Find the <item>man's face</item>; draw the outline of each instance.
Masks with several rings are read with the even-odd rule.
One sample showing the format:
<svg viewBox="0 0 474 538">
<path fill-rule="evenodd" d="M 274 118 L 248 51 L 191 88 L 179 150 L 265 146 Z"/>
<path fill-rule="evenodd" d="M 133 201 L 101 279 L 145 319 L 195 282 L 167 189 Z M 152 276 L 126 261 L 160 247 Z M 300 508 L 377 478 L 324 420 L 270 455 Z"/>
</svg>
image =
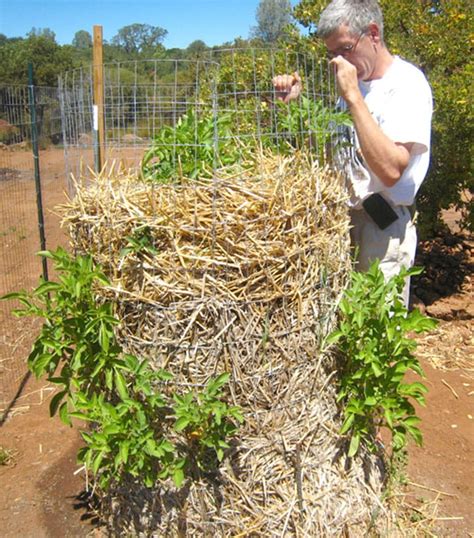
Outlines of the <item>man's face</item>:
<svg viewBox="0 0 474 538">
<path fill-rule="evenodd" d="M 376 54 L 369 35 L 369 31 L 358 34 L 354 34 L 350 32 L 348 26 L 344 24 L 334 31 L 324 40 L 330 56 L 332 57 L 340 55 L 352 64 L 357 69 L 357 75 L 359 80 L 370 80 L 375 68 Z"/>
</svg>

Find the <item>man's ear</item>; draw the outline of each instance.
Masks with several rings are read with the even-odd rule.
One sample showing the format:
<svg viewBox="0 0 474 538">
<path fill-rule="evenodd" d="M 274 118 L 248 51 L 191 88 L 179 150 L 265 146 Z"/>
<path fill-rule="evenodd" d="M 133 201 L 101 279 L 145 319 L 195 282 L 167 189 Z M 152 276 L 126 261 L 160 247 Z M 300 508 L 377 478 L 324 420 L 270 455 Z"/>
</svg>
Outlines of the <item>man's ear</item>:
<svg viewBox="0 0 474 538">
<path fill-rule="evenodd" d="M 367 34 L 372 42 L 376 44 L 381 42 L 380 35 L 380 31 L 378 26 L 376 22 L 371 22 L 368 27 L 368 29 Z"/>
</svg>

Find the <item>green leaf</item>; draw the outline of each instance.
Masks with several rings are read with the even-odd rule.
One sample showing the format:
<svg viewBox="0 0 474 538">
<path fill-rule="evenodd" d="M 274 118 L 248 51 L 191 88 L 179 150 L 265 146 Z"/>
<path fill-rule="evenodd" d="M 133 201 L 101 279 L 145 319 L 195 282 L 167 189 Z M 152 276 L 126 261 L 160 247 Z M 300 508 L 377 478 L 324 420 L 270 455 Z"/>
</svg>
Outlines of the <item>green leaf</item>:
<svg viewBox="0 0 474 538">
<path fill-rule="evenodd" d="M 383 372 L 378 362 L 379 361 L 372 361 L 371 364 L 371 368 L 374 373 L 376 377 L 381 377 L 383 374 Z"/>
<path fill-rule="evenodd" d="M 415 426 L 407 426 L 408 433 L 410 434 L 415 441 L 418 446 L 423 446 L 423 437 L 421 431 Z"/>
<path fill-rule="evenodd" d="M 94 475 L 97 475 L 104 457 L 105 457 L 106 453 L 104 450 L 101 450 L 94 459 L 94 461 L 92 467 L 92 471 Z"/>
<path fill-rule="evenodd" d="M 384 411 L 384 416 L 388 426 L 391 428 L 389 429 L 393 429 L 393 417 L 392 413 L 390 409 L 385 408 Z"/>
<path fill-rule="evenodd" d="M 342 434 L 346 433 L 351 427 L 354 422 L 355 418 L 355 415 L 353 414 L 349 414 L 344 421 L 340 431 L 341 435 Z"/>
<path fill-rule="evenodd" d="M 63 402 L 59 408 L 59 415 L 62 422 L 67 425 L 70 426 L 72 425 L 69 416 L 67 402 Z"/>
<path fill-rule="evenodd" d="M 26 293 L 24 292 L 13 292 L 4 295 L 0 297 L 0 300 L 10 300 L 21 299 L 19 298 L 25 299 L 26 297 Z"/>
<path fill-rule="evenodd" d="M 206 391 L 210 394 L 216 394 L 222 386 L 226 384 L 230 378 L 230 374 L 228 373 L 223 373 L 216 378 L 212 380 L 207 384 Z"/>
<path fill-rule="evenodd" d="M 39 356 L 35 357 L 34 361 L 29 360 L 29 364 L 30 370 L 35 374 L 36 378 L 40 378 L 48 369 L 49 364 L 54 364 L 55 353 L 41 353 Z"/>
<path fill-rule="evenodd" d="M 126 400 L 130 397 L 129 396 L 127 389 L 125 380 L 123 376 L 120 371 L 116 370 L 115 371 L 115 386 L 119 395 L 120 396 L 122 400 Z"/>
<path fill-rule="evenodd" d="M 178 488 L 181 486 L 184 481 L 184 473 L 183 469 L 179 468 L 173 470 L 172 477 L 175 484 Z"/>
<path fill-rule="evenodd" d="M 84 421 L 95 422 L 94 418 L 91 417 L 84 413 L 77 411 L 73 411 L 75 412 L 69 412 L 68 415 L 71 418 L 75 418 Z"/>
<path fill-rule="evenodd" d="M 130 442 L 128 441 L 122 441 L 119 446 L 120 461 L 124 463 L 125 465 L 128 461 Z"/>
<path fill-rule="evenodd" d="M 38 296 L 43 295 L 47 295 L 48 293 L 55 292 L 61 289 L 62 287 L 60 284 L 52 281 L 48 281 L 43 283 L 34 290 L 34 295 Z"/>
<path fill-rule="evenodd" d="M 325 345 L 329 346 L 330 345 L 337 343 L 344 335 L 344 334 L 341 330 L 337 330 L 333 332 L 325 339 Z"/>
<path fill-rule="evenodd" d="M 114 435 L 122 432 L 122 426 L 117 424 L 109 424 L 103 430 L 105 435 L 108 436 Z"/>
<path fill-rule="evenodd" d="M 377 400 L 375 397 L 371 396 L 368 397 L 367 396 L 364 402 L 364 405 L 369 407 L 377 405 Z"/>
<path fill-rule="evenodd" d="M 189 417 L 183 416 L 185 417 L 180 417 L 176 422 L 174 427 L 177 432 L 178 430 L 178 432 L 183 430 L 189 425 L 190 421 Z"/>
<path fill-rule="evenodd" d="M 49 407 L 50 416 L 53 417 L 56 413 L 58 409 L 59 405 L 64 397 L 68 393 L 66 392 L 68 391 L 64 390 L 63 391 L 56 393 L 51 400 Z"/>
<path fill-rule="evenodd" d="M 360 436 L 358 433 L 354 433 L 351 439 L 348 454 L 349 457 L 354 457 L 358 450 L 360 443 Z"/>
<path fill-rule="evenodd" d="M 157 371 L 156 374 L 159 379 L 163 381 L 168 381 L 172 380 L 174 376 L 171 373 L 161 369 Z"/>
</svg>

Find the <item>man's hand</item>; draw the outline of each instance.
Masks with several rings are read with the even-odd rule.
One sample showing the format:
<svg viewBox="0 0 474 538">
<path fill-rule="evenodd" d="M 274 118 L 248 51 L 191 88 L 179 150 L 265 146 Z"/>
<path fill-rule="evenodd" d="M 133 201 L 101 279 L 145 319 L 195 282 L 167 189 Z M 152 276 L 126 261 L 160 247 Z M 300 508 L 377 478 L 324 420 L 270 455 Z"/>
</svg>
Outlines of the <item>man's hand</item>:
<svg viewBox="0 0 474 538">
<path fill-rule="evenodd" d="M 330 64 L 334 66 L 336 70 L 336 79 L 340 95 L 350 107 L 354 102 L 354 101 L 362 97 L 359 89 L 357 73 L 356 67 L 341 56 L 338 56 L 331 60 Z"/>
<path fill-rule="evenodd" d="M 301 92 L 302 86 L 302 82 L 300 77 L 298 73 L 294 71 L 293 75 L 287 75 L 289 74 L 275 76 L 272 81 L 275 89 L 275 93 L 277 100 L 287 103 L 298 98 Z"/>
</svg>

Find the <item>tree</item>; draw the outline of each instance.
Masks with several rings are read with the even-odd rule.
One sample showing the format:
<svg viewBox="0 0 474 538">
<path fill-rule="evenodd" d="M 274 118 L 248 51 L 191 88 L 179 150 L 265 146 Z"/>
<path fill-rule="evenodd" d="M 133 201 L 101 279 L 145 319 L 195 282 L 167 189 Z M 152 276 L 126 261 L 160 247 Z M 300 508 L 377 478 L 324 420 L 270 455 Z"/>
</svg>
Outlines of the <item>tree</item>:
<svg viewBox="0 0 474 538">
<path fill-rule="evenodd" d="M 92 37 L 90 33 L 84 30 L 80 30 L 75 33 L 72 43 L 75 48 L 82 49 L 87 49 L 92 47 Z"/>
<path fill-rule="evenodd" d="M 45 35 L 30 34 L 27 39 L 11 40 L 0 46 L 0 80 L 7 84 L 28 84 L 27 69 L 29 61 L 33 64 L 35 75 L 35 81 L 36 85 L 57 86 L 57 77 L 61 73 L 74 68 L 75 63 L 69 46 L 62 47 Z"/>
<path fill-rule="evenodd" d="M 204 41 L 200 40 L 196 40 L 191 43 L 187 46 L 186 52 L 189 57 L 197 57 L 202 56 L 203 53 L 208 50 L 208 48 Z"/>
<path fill-rule="evenodd" d="M 435 105 L 433 117 L 431 159 L 430 169 L 417 197 L 420 219 L 420 230 L 425 237 L 435 234 L 442 225 L 441 211 L 453 205 L 463 210 L 466 226 L 474 227 L 472 202 L 467 201 L 465 193 L 474 189 L 472 147 L 474 116 L 474 109 L 470 92 L 474 68 L 471 49 L 474 14 L 470 0 L 380 0 L 384 16 L 384 38 L 390 51 L 411 61 L 424 71 L 432 87 Z M 322 10 L 330 0 L 303 0 L 295 7 L 294 16 L 300 23 L 314 33 Z M 325 48 L 320 41 L 316 46 L 321 51 Z M 310 36 L 310 40 L 314 42 L 314 36 Z"/>
<path fill-rule="evenodd" d="M 146 24 L 141 24 L 135 23 L 121 28 L 112 40 L 112 44 L 121 47 L 129 54 L 146 53 L 152 53 L 156 48 L 161 46 L 163 40 L 168 33 L 166 29 Z"/>
<path fill-rule="evenodd" d="M 49 28 L 39 28 L 33 27 L 27 35 L 27 37 L 42 37 L 46 39 L 48 39 L 53 42 L 56 42 L 56 36 L 54 31 L 53 31 Z"/>
<path fill-rule="evenodd" d="M 256 15 L 257 25 L 251 32 L 252 37 L 259 38 L 268 43 L 273 43 L 283 36 L 286 28 L 291 22 L 292 19 L 291 14 L 292 10 L 290 0 L 261 0 L 257 9 Z"/>
</svg>

